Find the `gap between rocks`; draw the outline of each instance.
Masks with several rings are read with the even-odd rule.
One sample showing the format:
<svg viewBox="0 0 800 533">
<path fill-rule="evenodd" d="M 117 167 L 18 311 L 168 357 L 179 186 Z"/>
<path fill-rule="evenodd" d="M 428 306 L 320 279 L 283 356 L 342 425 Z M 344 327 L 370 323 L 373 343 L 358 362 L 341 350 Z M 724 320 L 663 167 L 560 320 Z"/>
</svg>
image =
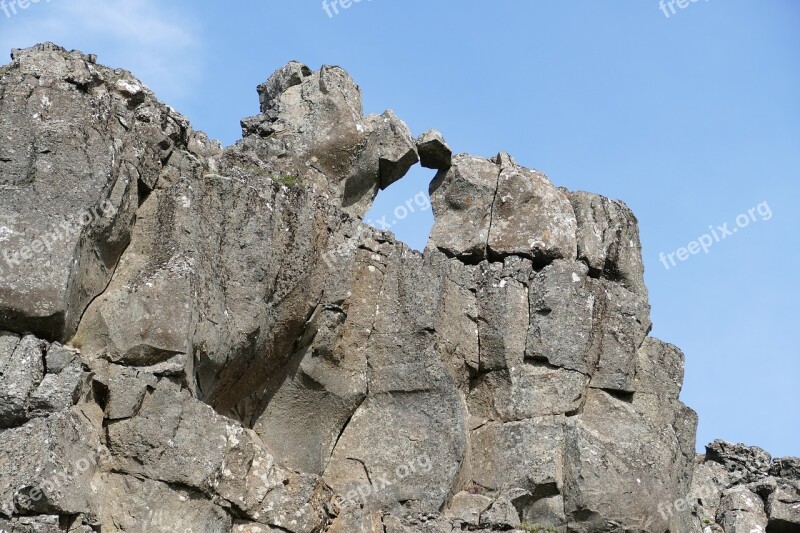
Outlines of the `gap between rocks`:
<svg viewBox="0 0 800 533">
<path fill-rule="evenodd" d="M 420 164 L 415 164 L 405 176 L 385 189 L 379 191 L 371 207 L 364 217 L 365 223 L 379 230 L 389 231 L 394 234 L 396 239 L 404 243 L 414 250 L 421 251 L 425 248 L 434 222 L 429 193 L 429 186 L 437 171 L 423 168 Z"/>
</svg>

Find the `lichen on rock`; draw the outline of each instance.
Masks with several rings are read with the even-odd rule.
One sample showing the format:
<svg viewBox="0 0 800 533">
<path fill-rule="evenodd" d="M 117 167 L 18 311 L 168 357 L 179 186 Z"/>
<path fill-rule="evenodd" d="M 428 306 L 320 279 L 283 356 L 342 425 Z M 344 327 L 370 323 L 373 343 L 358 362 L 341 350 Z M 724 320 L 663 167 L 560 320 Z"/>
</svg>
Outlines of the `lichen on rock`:
<svg viewBox="0 0 800 533">
<path fill-rule="evenodd" d="M 622 202 L 556 187 L 541 172 L 522 167 L 504 152 L 490 159 L 452 152 L 440 132 L 429 131 L 417 138 L 394 112 L 363 116 L 360 89 L 342 68 L 288 63 L 259 86 L 260 114 L 242 121 L 243 139 L 229 148 L 212 141 L 127 72 L 103 67 L 86 55 L 47 44 L 13 52 L 12 61 L 0 73 L 0 184 L 0 529 L 19 531 L 193 531 L 390 533 L 474 531 L 675 532 L 703 531 L 716 522 L 734 532 L 750 526 L 790 532 L 800 526 L 798 459 L 773 460 L 763 452 L 716 442 L 699 462 L 694 455 L 697 415 L 679 401 L 684 357 L 678 349 L 649 336 L 651 321 L 636 219 Z M 436 221 L 426 251 L 418 253 L 361 220 L 378 192 L 400 179 L 416 161 L 439 172 L 430 187 Z"/>
</svg>

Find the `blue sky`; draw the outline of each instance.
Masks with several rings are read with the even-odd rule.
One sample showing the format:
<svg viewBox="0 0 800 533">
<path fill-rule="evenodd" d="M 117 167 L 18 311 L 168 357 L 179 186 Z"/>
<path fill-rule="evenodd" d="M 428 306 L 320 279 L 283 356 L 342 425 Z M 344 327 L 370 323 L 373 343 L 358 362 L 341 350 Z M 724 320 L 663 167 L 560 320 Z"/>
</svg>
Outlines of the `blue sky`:
<svg viewBox="0 0 800 533">
<path fill-rule="evenodd" d="M 556 185 L 596 192 L 625 201 L 639 217 L 654 324 L 653 335 L 682 347 L 687 359 L 683 400 L 700 413 L 698 448 L 716 438 L 762 446 L 775 455 L 800 455 L 800 353 L 794 334 L 800 331 L 799 294 L 793 266 L 800 262 L 800 96 L 800 4 L 792 0 L 701 0 L 661 11 L 658 0 L 596 1 L 495 1 L 363 0 L 329 17 L 318 0 L 239 2 L 124 0 L 42 0 L 7 16 L 0 8 L 0 50 L 48 41 L 98 54 L 98 62 L 131 70 L 200 129 L 230 145 L 240 137 L 239 119 L 259 111 L 255 86 L 291 58 L 316 68 L 325 63 L 344 66 L 362 87 L 366 113 L 392 108 L 418 134 L 431 127 L 441 130 L 455 151 L 488 156 L 507 150 L 522 164 L 544 171 Z M 433 173 L 416 167 L 407 178 L 381 194 L 368 218 L 377 219 L 426 188 Z M 418 249 L 423 247 L 433 218 L 429 211 L 419 211 L 391 228 L 399 237 Z M 694 244 L 713 240 L 706 254 Z"/>
</svg>

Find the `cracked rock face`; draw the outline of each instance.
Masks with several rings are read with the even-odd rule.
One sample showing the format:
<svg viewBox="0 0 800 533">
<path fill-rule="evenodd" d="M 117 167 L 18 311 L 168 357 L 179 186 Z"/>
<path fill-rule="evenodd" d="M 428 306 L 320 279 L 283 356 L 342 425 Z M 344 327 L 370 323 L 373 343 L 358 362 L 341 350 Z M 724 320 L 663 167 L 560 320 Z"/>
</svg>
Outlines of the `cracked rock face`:
<svg viewBox="0 0 800 533">
<path fill-rule="evenodd" d="M 492 160 L 466 155 L 455 156 L 449 168 L 440 171 L 431 185 L 431 200 L 436 221 L 431 233 L 431 244 L 446 254 L 470 263 L 476 263 L 486 259 L 496 261 L 508 256 L 528 257 L 539 267 L 556 259 L 575 259 L 577 251 L 576 237 L 577 223 L 573 209 L 566 194 L 554 187 L 546 177 L 539 172 L 521 167 L 507 154 L 501 154 Z"/>
<path fill-rule="evenodd" d="M 745 532 L 762 531 L 783 533 L 800 532 L 800 458 L 792 457 L 774 459 L 762 449 L 717 440 L 706 447 L 706 453 L 697 457 L 697 465 L 691 491 L 686 500 L 692 509 L 693 523 L 686 525 L 697 530 L 714 531 L 717 524 L 727 532 Z"/>
<path fill-rule="evenodd" d="M 131 74 L 94 65 L 89 57 L 75 52 L 67 54 L 47 44 L 30 50 L 15 50 L 12 64 L 3 70 L 0 85 L 0 135 L 4 139 L 0 151 L 0 238 L 3 247 L 0 265 L 0 328 L 27 331 L 63 341 L 72 336 L 88 303 L 104 290 L 124 249 L 128 245 L 139 199 L 151 189 L 172 151 L 186 144 L 187 121 L 155 99 Z"/>
<path fill-rule="evenodd" d="M 797 526 L 797 459 L 777 460 L 718 444 L 695 466 L 696 414 L 679 401 L 684 357 L 678 349 L 648 336 L 651 326 L 636 219 L 621 202 L 556 188 L 539 172 L 519 166 L 507 153 L 490 159 L 453 154 L 438 131 L 415 138 L 393 112 L 363 117 L 360 89 L 338 66 L 314 70 L 292 61 L 259 87 L 260 115 L 242 121 L 244 139 L 225 150 L 192 127 L 129 73 L 96 65 L 93 58 L 48 44 L 14 52 L 12 63 L 0 69 L 0 128 L 9 140 L 0 151 L 0 529 L 18 531 L 193 531 L 386 533 L 535 530 L 589 532 L 703 531 L 705 519 L 730 529 L 763 526 L 786 532 Z M 418 161 L 439 171 L 430 188 L 436 221 L 426 252 L 416 252 L 360 221 L 377 192 L 398 180 Z M 705 486 L 712 487 L 699 508 L 671 505 Z M 59 239 L 46 240 L 63 223 Z"/>
<path fill-rule="evenodd" d="M 404 176 L 410 167 L 419 161 L 416 145 L 407 126 L 389 110 L 381 115 L 363 116 L 360 89 L 342 68 L 325 66 L 315 72 L 297 62 L 291 62 L 276 72 L 258 88 L 262 114 L 242 120 L 243 140 L 225 155 L 226 171 L 238 175 L 261 173 L 279 181 L 299 181 L 329 194 L 334 204 L 348 213 L 363 217 L 378 191 L 385 188 Z"/>
</svg>

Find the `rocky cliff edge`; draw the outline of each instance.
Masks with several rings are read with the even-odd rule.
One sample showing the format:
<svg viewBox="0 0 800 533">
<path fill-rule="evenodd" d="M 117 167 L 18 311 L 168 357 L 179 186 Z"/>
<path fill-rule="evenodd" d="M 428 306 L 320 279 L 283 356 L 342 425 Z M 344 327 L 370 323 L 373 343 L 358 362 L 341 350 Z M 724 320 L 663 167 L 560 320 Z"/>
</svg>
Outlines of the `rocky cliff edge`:
<svg viewBox="0 0 800 533">
<path fill-rule="evenodd" d="M 679 401 L 684 357 L 677 348 L 648 336 L 651 326 L 636 218 L 624 204 L 591 193 L 565 191 L 503 152 L 492 159 L 452 153 L 440 133 L 431 130 L 416 138 L 393 112 L 363 116 L 360 89 L 342 68 L 288 63 L 259 87 L 260 114 L 242 121 L 243 139 L 227 149 L 191 127 L 187 119 L 155 98 L 131 73 L 97 65 L 95 57 L 45 44 L 15 52 L 0 72 L 0 527 L 9 531 L 353 532 L 554 531 L 586 532 L 797 531 L 800 526 L 800 470 L 797 459 L 773 459 L 761 450 L 717 442 L 699 459 L 695 454 L 696 414 Z M 398 181 L 416 163 L 438 170 L 429 190 L 436 221 L 425 253 L 416 252 L 360 220 L 379 191 Z"/>
</svg>

